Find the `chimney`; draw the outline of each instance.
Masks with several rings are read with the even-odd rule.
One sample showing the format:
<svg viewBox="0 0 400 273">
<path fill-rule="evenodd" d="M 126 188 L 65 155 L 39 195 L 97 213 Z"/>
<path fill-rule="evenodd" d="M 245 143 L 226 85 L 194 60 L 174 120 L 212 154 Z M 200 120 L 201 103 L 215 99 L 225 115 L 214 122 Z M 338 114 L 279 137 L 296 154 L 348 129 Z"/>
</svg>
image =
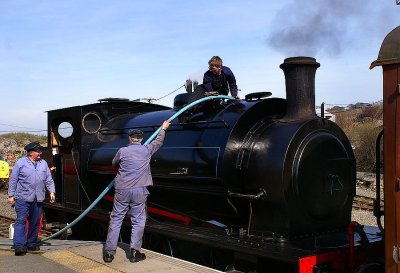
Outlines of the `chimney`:
<svg viewBox="0 0 400 273">
<path fill-rule="evenodd" d="M 316 118 L 315 107 L 315 76 L 316 70 L 320 65 L 315 58 L 309 57 L 292 57 L 290 58 L 286 58 L 280 67 L 284 72 L 285 76 L 286 88 L 287 110 L 283 120 L 288 122 L 298 120 Z"/>
</svg>

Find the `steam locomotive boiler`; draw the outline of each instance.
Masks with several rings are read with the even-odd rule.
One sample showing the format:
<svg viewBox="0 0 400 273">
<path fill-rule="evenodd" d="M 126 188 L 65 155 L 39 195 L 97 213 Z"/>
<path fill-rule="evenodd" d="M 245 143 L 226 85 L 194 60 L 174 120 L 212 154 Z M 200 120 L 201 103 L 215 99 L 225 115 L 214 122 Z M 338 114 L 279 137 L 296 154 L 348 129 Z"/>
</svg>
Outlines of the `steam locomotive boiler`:
<svg viewBox="0 0 400 273">
<path fill-rule="evenodd" d="M 351 146 L 345 134 L 335 123 L 315 114 L 315 73 L 320 64 L 310 57 L 287 58 L 281 66 L 285 74 L 286 88 L 286 99 L 268 97 L 267 93 L 251 93 L 243 100 L 220 100 L 206 101 L 172 121 L 161 149 L 153 156 L 151 164 L 154 186 L 150 188 L 147 231 L 183 240 L 216 246 L 222 249 L 240 252 L 244 245 L 232 244 L 223 238 L 236 233 L 252 239 L 247 254 L 255 254 L 272 259 L 263 246 L 267 233 L 280 242 L 280 246 L 293 243 L 297 251 L 315 251 L 312 247 L 304 247 L 300 250 L 296 242 L 309 238 L 315 245 L 316 237 L 343 231 L 351 221 L 352 200 L 355 194 L 356 164 Z M 145 140 L 166 120 L 187 104 L 191 93 L 176 95 L 173 108 L 152 104 L 113 98 L 100 100 L 99 103 L 48 111 L 49 146 L 53 151 L 53 163 L 57 168 L 55 179 L 58 204 L 46 204 L 48 217 L 54 217 L 57 213 L 78 214 L 88 206 L 116 175 L 116 169 L 111 166 L 111 160 L 119 148 L 127 144 L 129 130 L 134 128 L 143 130 Z M 107 211 L 111 209 L 112 192 L 96 208 L 91 217 L 108 221 Z M 165 219 L 174 223 L 183 221 L 182 229 L 161 224 Z M 300 254 L 291 249 L 284 260 L 297 259 Z M 196 228 L 224 231 L 211 236 Z M 156 224 L 152 224 L 152 218 L 157 218 Z"/>
</svg>

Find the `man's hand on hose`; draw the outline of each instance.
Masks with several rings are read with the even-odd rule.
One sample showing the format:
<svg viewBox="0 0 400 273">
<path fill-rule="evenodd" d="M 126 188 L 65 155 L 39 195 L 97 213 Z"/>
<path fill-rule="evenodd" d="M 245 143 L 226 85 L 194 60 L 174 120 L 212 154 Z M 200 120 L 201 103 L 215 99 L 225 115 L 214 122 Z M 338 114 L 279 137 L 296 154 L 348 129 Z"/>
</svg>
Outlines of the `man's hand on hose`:
<svg viewBox="0 0 400 273">
<path fill-rule="evenodd" d="M 217 96 L 220 94 L 216 91 L 211 91 L 209 92 L 205 92 L 205 95 L 208 96 Z"/>
<path fill-rule="evenodd" d="M 171 123 L 169 120 L 167 120 L 163 122 L 162 126 L 162 130 L 167 130 Z"/>
</svg>

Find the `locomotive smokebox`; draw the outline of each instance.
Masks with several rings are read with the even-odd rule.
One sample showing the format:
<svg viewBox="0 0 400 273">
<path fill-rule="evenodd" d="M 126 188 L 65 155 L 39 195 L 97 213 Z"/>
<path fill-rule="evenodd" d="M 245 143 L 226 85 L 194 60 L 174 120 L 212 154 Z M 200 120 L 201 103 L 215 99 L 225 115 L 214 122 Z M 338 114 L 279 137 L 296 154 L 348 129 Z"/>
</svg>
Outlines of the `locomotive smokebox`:
<svg viewBox="0 0 400 273">
<path fill-rule="evenodd" d="M 244 138 L 246 143 L 242 145 L 241 150 L 237 152 L 239 165 L 242 175 L 237 172 L 236 177 L 242 177 L 242 185 L 246 193 L 255 193 L 262 188 L 268 194 L 264 200 L 257 200 L 252 207 L 253 222 L 255 230 L 269 230 L 290 238 L 296 238 L 313 235 L 345 228 L 350 221 L 351 215 L 352 202 L 355 192 L 355 159 L 350 143 L 341 128 L 331 121 L 316 116 L 315 109 L 315 77 L 316 69 L 321 65 L 312 57 L 294 57 L 285 59 L 284 63 L 280 66 L 284 71 L 287 91 L 286 110 L 282 117 L 272 118 L 264 118 L 262 122 L 256 123 Z M 234 177 L 229 177 L 230 182 L 234 181 Z"/>
<path fill-rule="evenodd" d="M 292 57 L 284 60 L 280 67 L 284 72 L 285 76 L 287 103 L 287 111 L 283 121 L 290 121 L 294 120 L 316 118 L 315 107 L 315 76 L 316 70 L 320 65 L 314 58 L 308 57 Z"/>
</svg>

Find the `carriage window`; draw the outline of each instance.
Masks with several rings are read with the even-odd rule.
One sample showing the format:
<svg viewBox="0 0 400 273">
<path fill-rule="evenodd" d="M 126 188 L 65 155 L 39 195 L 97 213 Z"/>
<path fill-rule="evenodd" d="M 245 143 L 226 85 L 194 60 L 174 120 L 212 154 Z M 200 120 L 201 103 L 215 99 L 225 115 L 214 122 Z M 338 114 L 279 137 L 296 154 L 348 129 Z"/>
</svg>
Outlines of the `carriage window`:
<svg viewBox="0 0 400 273">
<path fill-rule="evenodd" d="M 71 123 L 67 122 L 62 122 L 58 127 L 58 133 L 61 137 L 66 138 L 70 137 L 72 135 L 73 131 L 73 127 Z"/>
</svg>

